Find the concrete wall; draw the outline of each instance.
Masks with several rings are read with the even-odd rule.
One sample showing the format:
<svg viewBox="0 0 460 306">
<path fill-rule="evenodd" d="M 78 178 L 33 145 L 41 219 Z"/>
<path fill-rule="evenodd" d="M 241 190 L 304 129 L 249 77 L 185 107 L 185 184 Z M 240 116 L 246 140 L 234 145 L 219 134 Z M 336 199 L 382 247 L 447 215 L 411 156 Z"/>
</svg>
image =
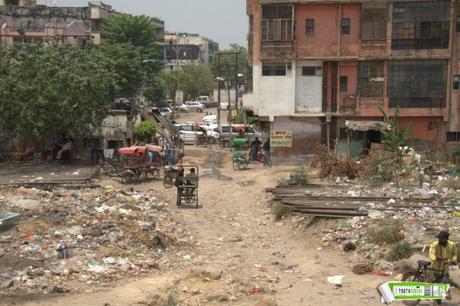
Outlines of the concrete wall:
<svg viewBox="0 0 460 306">
<path fill-rule="evenodd" d="M 291 163 L 302 162 L 309 159 L 314 153 L 315 146 L 321 142 L 321 126 L 319 118 L 306 118 L 284 117 L 276 117 L 274 121 L 271 125 L 271 130 L 275 131 L 278 130 L 286 130 L 293 131 L 293 144 L 292 148 L 272 148 L 272 158 L 275 163 Z"/>
<path fill-rule="evenodd" d="M 295 86 L 296 66 L 292 64 L 292 70 L 288 71 L 286 76 L 262 76 L 262 67 L 259 65 L 253 65 L 253 76 L 254 80 L 253 89 L 255 97 L 258 102 L 258 114 L 261 116 L 270 116 L 274 115 L 281 116 L 287 116 L 295 114 L 295 99 L 296 93 Z"/>
<path fill-rule="evenodd" d="M 360 49 L 360 22 L 361 8 L 360 4 L 345 4 L 341 5 L 333 4 L 307 4 L 303 5 L 297 5 L 295 11 L 297 50 L 297 58 L 325 57 L 348 56 L 358 56 Z M 341 35 L 341 18 L 351 18 L 351 34 Z M 314 19 L 315 23 L 315 32 L 313 36 L 306 34 L 306 19 Z"/>
<path fill-rule="evenodd" d="M 435 144 L 439 144 L 445 142 L 446 138 L 446 130 L 444 122 L 442 117 L 415 117 L 409 118 L 400 118 L 400 123 L 401 127 L 406 127 L 409 123 L 412 126 L 411 133 L 412 138 L 422 141 L 429 142 Z"/>
<path fill-rule="evenodd" d="M 338 9 L 336 5 L 311 4 L 313 5 L 297 5 L 295 11 L 296 30 L 297 50 L 298 57 L 303 58 L 337 56 L 338 48 L 338 34 L 337 30 L 339 26 L 338 21 Z M 307 36 L 305 19 L 315 19 L 315 32 L 313 36 Z"/>
<path fill-rule="evenodd" d="M 320 61 L 298 61 L 296 65 L 296 112 L 322 113 L 322 89 L 323 85 L 322 68 L 321 70 L 321 75 L 315 76 L 302 76 L 302 67 L 309 66 L 323 67 L 323 63 Z"/>
</svg>

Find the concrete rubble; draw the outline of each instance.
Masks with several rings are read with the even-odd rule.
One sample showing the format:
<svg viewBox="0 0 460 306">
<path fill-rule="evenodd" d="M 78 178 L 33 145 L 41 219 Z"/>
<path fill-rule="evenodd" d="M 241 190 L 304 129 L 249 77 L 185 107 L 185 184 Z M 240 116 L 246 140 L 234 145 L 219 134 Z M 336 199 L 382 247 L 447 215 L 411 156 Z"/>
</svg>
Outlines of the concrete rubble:
<svg viewBox="0 0 460 306">
<path fill-rule="evenodd" d="M 160 270 L 184 266 L 189 260 L 191 246 L 196 242 L 179 223 L 174 220 L 166 202 L 160 200 L 155 192 L 120 191 L 111 187 L 75 190 L 56 189 L 52 192 L 25 188 L 0 190 L 0 210 L 6 210 L 22 214 L 16 226 L 0 233 L 0 295 L 27 294 L 57 294 L 69 292 L 91 291 L 94 286 L 103 287 L 108 283 L 131 277 L 138 277 Z"/>
</svg>

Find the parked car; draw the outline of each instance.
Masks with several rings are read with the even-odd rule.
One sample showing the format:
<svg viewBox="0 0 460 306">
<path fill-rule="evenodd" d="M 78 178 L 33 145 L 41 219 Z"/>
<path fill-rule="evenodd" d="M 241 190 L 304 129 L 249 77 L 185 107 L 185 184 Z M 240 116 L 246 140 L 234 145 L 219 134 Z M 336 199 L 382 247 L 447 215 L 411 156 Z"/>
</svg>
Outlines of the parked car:
<svg viewBox="0 0 460 306">
<path fill-rule="evenodd" d="M 213 101 L 207 96 L 199 96 L 196 101 L 199 102 L 205 106 L 206 108 L 217 107 L 217 103 Z"/>
<path fill-rule="evenodd" d="M 220 106 L 220 110 L 224 110 L 224 111 L 228 110 L 229 106 L 229 103 L 227 102 L 222 102 L 221 100 Z"/>
<path fill-rule="evenodd" d="M 215 115 L 210 115 L 203 117 L 202 121 L 208 125 L 213 125 L 217 124 L 217 116 Z"/>
<path fill-rule="evenodd" d="M 263 134 L 254 127 L 255 126 L 249 125 L 240 124 L 236 124 L 231 126 L 229 125 L 224 125 L 220 127 L 220 130 L 216 129 L 215 131 L 219 133 L 221 142 L 223 146 L 229 146 L 231 138 L 238 138 L 242 132 L 244 135 L 244 137 L 248 139 L 248 143 L 251 143 L 257 136 L 261 140 Z"/>
<path fill-rule="evenodd" d="M 172 114 L 172 110 L 171 109 L 167 107 L 162 107 L 164 108 L 159 108 L 158 110 L 163 117 L 167 118 L 171 118 Z"/>
<path fill-rule="evenodd" d="M 216 142 L 217 142 L 219 138 L 219 133 L 215 131 L 212 129 L 203 127 L 196 124 L 186 123 L 185 124 L 175 125 L 177 126 L 179 130 L 180 136 L 184 144 L 195 144 L 195 141 L 197 137 L 203 135 L 204 132 L 206 132 L 208 136 L 214 137 Z"/>
<path fill-rule="evenodd" d="M 199 102 L 191 101 L 187 101 L 189 102 L 186 102 L 182 105 L 179 108 L 180 111 L 185 112 L 194 112 L 192 111 L 199 112 L 203 112 L 205 108 L 205 106 Z"/>
</svg>

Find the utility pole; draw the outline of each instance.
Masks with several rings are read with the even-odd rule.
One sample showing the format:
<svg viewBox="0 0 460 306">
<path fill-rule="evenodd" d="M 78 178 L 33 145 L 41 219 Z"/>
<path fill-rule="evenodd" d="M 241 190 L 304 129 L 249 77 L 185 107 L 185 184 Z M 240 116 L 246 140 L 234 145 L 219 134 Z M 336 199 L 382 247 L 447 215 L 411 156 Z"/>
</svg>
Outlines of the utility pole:
<svg viewBox="0 0 460 306">
<path fill-rule="evenodd" d="M 238 94 L 239 88 L 239 74 L 238 69 L 239 71 L 238 58 L 238 53 L 235 53 L 235 109 L 238 114 L 238 100 L 239 92 Z"/>
<path fill-rule="evenodd" d="M 217 58 L 217 77 L 216 77 L 218 84 L 217 88 L 218 92 L 218 126 L 220 132 L 221 122 L 221 93 L 220 82 L 221 84 L 220 77 L 220 54 L 218 53 L 216 54 Z"/>
</svg>

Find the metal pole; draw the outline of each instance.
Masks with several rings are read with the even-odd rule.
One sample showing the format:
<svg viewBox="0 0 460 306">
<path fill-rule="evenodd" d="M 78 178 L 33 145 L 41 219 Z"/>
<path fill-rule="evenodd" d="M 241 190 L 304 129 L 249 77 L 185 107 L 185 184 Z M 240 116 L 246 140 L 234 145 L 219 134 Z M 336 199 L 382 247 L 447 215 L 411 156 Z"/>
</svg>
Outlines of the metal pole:
<svg viewBox="0 0 460 306">
<path fill-rule="evenodd" d="M 239 84 L 239 80 L 238 73 L 239 75 L 238 69 L 239 71 L 238 58 L 238 53 L 236 53 L 235 56 L 235 110 L 238 111 L 238 100 L 239 92 L 238 94 Z"/>
<path fill-rule="evenodd" d="M 217 53 L 217 75 L 218 89 L 217 87 L 218 93 L 218 127 L 220 132 L 221 122 L 221 91 L 220 82 L 221 84 L 219 77 L 220 79 L 220 55 L 221 54 Z"/>
<path fill-rule="evenodd" d="M 175 72 L 175 88 L 174 97 L 172 97 L 173 102 L 172 119 L 173 120 L 175 120 L 176 116 L 176 107 L 177 103 L 176 99 L 177 93 L 179 86 L 178 71 L 178 67 L 179 59 L 178 50 L 177 35 L 176 33 L 175 48 L 176 53 Z"/>
</svg>

